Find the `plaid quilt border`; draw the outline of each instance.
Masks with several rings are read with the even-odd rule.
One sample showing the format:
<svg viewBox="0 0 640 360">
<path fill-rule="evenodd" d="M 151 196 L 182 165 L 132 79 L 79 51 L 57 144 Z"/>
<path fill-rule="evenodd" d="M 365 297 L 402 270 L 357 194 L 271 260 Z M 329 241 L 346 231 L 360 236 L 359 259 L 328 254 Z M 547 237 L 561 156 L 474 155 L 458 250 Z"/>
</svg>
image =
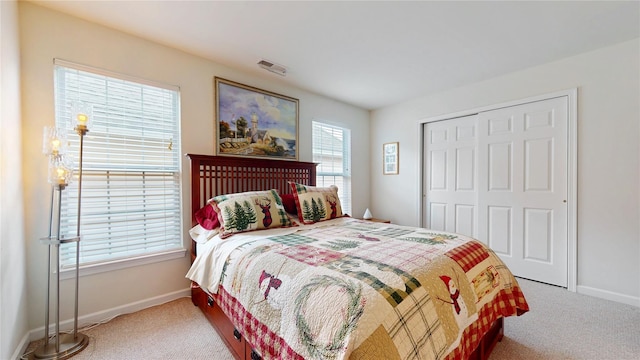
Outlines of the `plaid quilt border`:
<svg viewBox="0 0 640 360">
<path fill-rule="evenodd" d="M 303 360 L 304 358 L 289 347 L 285 340 L 272 331 L 264 324 L 263 324 L 242 306 L 239 301 L 232 296 L 221 286 L 218 292 L 214 297 L 220 306 L 225 315 L 229 318 L 234 326 L 241 331 L 246 340 L 252 347 L 256 351 L 261 355 L 263 359 L 282 359 Z"/>
<path fill-rule="evenodd" d="M 510 316 L 515 314 L 519 316 L 530 309 L 519 286 L 514 286 L 510 289 L 506 289 L 500 290 L 493 300 L 483 306 L 479 311 L 479 315 L 478 320 L 474 322 L 464 330 L 461 343 L 457 348 L 447 355 L 446 360 L 467 359 L 479 345 L 481 340 L 490 329 L 494 322 L 500 318 Z"/>
<path fill-rule="evenodd" d="M 489 254 L 483 244 L 476 241 L 470 241 L 459 246 L 447 252 L 446 255 L 458 263 L 463 268 L 464 272 L 468 272 L 473 267 L 489 257 Z"/>
</svg>

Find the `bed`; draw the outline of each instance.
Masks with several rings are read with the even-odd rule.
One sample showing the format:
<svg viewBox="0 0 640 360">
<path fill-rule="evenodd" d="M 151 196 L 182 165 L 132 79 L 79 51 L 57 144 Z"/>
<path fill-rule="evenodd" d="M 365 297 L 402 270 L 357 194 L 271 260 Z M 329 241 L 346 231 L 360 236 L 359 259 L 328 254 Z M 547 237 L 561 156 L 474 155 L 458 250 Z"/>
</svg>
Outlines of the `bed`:
<svg viewBox="0 0 640 360">
<path fill-rule="evenodd" d="M 503 336 L 503 318 L 528 312 L 528 304 L 515 278 L 495 254 L 481 243 L 461 235 L 356 219 L 342 213 L 339 202 L 333 195 L 334 187 L 322 188 L 315 186 L 315 163 L 188 154 L 191 163 L 192 265 L 186 277 L 192 280 L 192 302 L 201 309 L 236 359 L 487 359 L 493 348 Z M 298 215 L 290 212 L 292 197 Z"/>
</svg>

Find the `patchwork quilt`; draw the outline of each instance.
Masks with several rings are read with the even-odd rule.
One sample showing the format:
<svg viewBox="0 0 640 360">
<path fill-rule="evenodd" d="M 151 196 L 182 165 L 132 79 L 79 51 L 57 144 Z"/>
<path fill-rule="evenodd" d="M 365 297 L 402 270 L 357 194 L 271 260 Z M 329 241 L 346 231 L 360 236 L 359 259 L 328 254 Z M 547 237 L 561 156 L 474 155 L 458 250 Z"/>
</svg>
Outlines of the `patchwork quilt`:
<svg viewBox="0 0 640 360">
<path fill-rule="evenodd" d="M 224 240 L 214 238 L 202 247 L 187 276 L 216 297 L 225 313 L 264 359 L 465 359 L 477 346 L 481 338 L 498 318 L 521 314 L 528 311 L 528 305 L 516 280 L 500 259 L 482 243 L 462 235 L 340 217 L 311 225 L 236 234 Z"/>
</svg>

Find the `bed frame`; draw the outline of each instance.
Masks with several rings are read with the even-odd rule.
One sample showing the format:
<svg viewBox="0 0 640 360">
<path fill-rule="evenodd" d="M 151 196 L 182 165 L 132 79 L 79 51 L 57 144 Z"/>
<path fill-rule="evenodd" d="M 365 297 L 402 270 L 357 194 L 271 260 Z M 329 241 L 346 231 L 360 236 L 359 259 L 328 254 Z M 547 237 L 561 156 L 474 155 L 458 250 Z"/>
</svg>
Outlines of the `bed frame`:
<svg viewBox="0 0 640 360">
<path fill-rule="evenodd" d="M 276 189 L 281 193 L 292 193 L 288 181 L 293 181 L 302 184 L 315 186 L 316 172 L 316 163 L 278 160 L 187 154 L 191 164 L 191 205 L 192 225 L 196 225 L 195 214 L 208 200 L 216 195 L 261 190 Z M 202 310 L 206 317 L 224 341 L 230 351 L 236 359 L 255 360 L 260 359 L 259 354 L 255 352 L 242 334 L 237 330 L 229 319 L 222 311 L 216 300 L 216 296 L 205 293 L 196 283 L 192 283 L 191 289 L 192 295 L 192 302 Z M 497 342 L 503 338 L 503 319 L 499 318 L 491 327 L 469 359 L 476 360 L 486 360 Z M 191 259 L 192 263 L 196 256 L 196 243 L 192 240 Z"/>
</svg>

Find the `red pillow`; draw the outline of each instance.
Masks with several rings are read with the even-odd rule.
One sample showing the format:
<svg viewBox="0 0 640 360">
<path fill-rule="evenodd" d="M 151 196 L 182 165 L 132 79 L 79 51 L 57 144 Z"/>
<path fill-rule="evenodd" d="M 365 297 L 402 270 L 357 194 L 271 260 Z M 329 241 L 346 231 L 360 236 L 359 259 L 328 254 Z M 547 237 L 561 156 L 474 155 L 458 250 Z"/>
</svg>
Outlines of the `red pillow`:
<svg viewBox="0 0 640 360">
<path fill-rule="evenodd" d="M 220 226 L 219 221 L 216 213 L 211 205 L 207 204 L 196 212 L 195 215 L 196 220 L 200 226 L 207 230 L 211 230 Z"/>
<path fill-rule="evenodd" d="M 282 194 L 281 197 L 283 204 L 284 207 L 287 212 L 293 214 L 297 214 L 297 207 L 295 201 L 294 195 L 292 194 Z"/>
</svg>

